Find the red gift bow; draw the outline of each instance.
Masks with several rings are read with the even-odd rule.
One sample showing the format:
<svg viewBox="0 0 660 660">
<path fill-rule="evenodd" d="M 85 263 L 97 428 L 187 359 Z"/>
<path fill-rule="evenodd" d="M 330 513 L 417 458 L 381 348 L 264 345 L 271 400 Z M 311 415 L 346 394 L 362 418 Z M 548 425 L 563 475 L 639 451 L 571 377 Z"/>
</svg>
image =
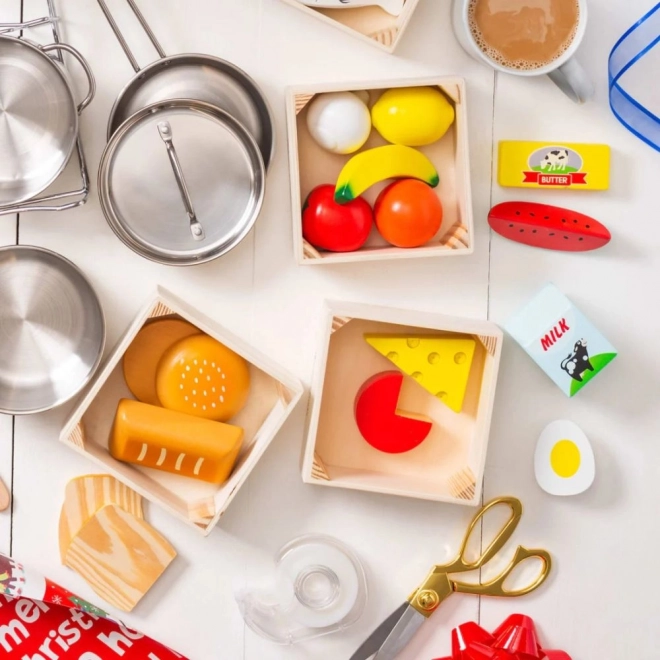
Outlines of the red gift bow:
<svg viewBox="0 0 660 660">
<path fill-rule="evenodd" d="M 519 614 L 514 614 L 509 617 L 491 634 L 474 622 L 465 623 L 452 631 L 452 655 L 438 660 L 571 660 L 570 656 L 563 651 L 543 649 L 538 642 L 533 620 L 529 617 Z"/>
</svg>

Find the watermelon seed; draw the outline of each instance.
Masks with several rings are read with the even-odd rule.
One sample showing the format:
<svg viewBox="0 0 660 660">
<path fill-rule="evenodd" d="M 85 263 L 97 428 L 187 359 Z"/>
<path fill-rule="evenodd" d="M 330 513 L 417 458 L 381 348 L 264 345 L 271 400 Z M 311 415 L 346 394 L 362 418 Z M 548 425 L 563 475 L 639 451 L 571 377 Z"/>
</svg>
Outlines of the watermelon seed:
<svg viewBox="0 0 660 660">
<path fill-rule="evenodd" d="M 590 225 L 586 225 L 586 228 L 589 229 L 590 229 Z"/>
<path fill-rule="evenodd" d="M 533 217 L 535 217 L 535 214 L 531 212 L 530 211 L 530 216 Z"/>
<path fill-rule="evenodd" d="M 550 234 L 549 232 L 549 236 L 553 236 L 556 234 L 552 232 Z"/>
<path fill-rule="evenodd" d="M 535 229 L 531 231 L 533 232 L 531 233 L 537 233 L 537 230 Z"/>
<path fill-rule="evenodd" d="M 566 223 L 566 219 L 564 218 L 562 218 L 562 223 Z"/>
<path fill-rule="evenodd" d="M 573 219 L 573 222 L 577 224 L 578 222 L 578 220 L 577 219 Z"/>
<path fill-rule="evenodd" d="M 580 236 L 579 241 L 583 241 L 583 237 L 581 237 Z"/>
<path fill-rule="evenodd" d="M 519 229 L 520 233 L 524 233 L 524 229 L 520 229 L 520 231 Z"/>
<path fill-rule="evenodd" d="M 548 216 L 544 216 L 544 220 L 548 220 L 551 218 Z"/>
<path fill-rule="evenodd" d="M 513 224 L 509 224 L 509 227 L 512 228 L 515 226 Z"/>
<path fill-rule="evenodd" d="M 520 215 L 520 211 L 516 211 L 515 214 L 519 216 Z"/>
<path fill-rule="evenodd" d="M 568 236 L 564 236 L 564 239 L 568 240 Z"/>
</svg>

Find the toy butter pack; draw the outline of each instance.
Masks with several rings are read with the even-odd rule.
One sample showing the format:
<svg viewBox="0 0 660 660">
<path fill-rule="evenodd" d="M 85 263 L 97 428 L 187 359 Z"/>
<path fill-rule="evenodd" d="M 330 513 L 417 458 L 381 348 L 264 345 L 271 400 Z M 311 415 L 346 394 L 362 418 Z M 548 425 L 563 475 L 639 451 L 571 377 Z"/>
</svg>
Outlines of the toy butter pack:
<svg viewBox="0 0 660 660">
<path fill-rule="evenodd" d="M 500 141 L 499 146 L 498 173 L 498 183 L 504 187 L 541 188 L 546 190 L 555 188 L 577 190 L 605 190 L 609 188 L 610 152 L 609 146 L 600 144 L 587 144 L 519 141 Z"/>
<path fill-rule="evenodd" d="M 572 397 L 617 356 L 616 350 L 581 312 L 553 284 L 548 284 L 521 310 L 508 321 L 505 328 L 567 396 Z"/>
</svg>

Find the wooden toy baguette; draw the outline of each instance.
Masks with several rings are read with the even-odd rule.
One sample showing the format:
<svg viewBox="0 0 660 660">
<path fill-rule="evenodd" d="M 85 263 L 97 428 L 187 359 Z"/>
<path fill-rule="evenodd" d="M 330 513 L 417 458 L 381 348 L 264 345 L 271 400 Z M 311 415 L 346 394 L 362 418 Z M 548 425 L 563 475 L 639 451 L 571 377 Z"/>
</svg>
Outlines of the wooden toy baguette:
<svg viewBox="0 0 660 660">
<path fill-rule="evenodd" d="M 143 520 L 136 517 L 116 505 L 108 505 L 99 510 L 82 528 L 73 539 L 65 556 L 65 565 L 79 574 L 100 597 L 113 606 L 125 612 L 130 612 L 153 585 L 176 556 L 176 552 L 169 542 Z"/>
<path fill-rule="evenodd" d="M 119 403 L 110 437 L 109 450 L 114 459 L 218 484 L 224 482 L 229 476 L 239 453 L 244 435 L 243 428 L 194 416 L 123 398 Z"/>
<path fill-rule="evenodd" d="M 595 250 L 609 243 L 611 236 L 607 228 L 598 221 L 586 215 L 559 207 L 536 203 L 514 201 L 499 204 L 492 208 L 488 217 L 489 226 L 496 232 L 506 238 L 530 246 L 554 250 L 575 252 Z"/>
</svg>

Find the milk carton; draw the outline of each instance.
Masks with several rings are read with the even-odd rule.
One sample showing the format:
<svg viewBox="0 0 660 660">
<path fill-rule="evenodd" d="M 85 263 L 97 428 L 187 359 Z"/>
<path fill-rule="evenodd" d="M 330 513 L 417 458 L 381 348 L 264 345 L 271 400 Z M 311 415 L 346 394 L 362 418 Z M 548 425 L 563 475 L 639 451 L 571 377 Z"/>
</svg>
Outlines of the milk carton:
<svg viewBox="0 0 660 660">
<path fill-rule="evenodd" d="M 548 284 L 522 309 L 506 323 L 505 328 L 567 396 L 572 397 L 617 356 L 616 350 L 593 325 L 555 285 Z"/>
</svg>

